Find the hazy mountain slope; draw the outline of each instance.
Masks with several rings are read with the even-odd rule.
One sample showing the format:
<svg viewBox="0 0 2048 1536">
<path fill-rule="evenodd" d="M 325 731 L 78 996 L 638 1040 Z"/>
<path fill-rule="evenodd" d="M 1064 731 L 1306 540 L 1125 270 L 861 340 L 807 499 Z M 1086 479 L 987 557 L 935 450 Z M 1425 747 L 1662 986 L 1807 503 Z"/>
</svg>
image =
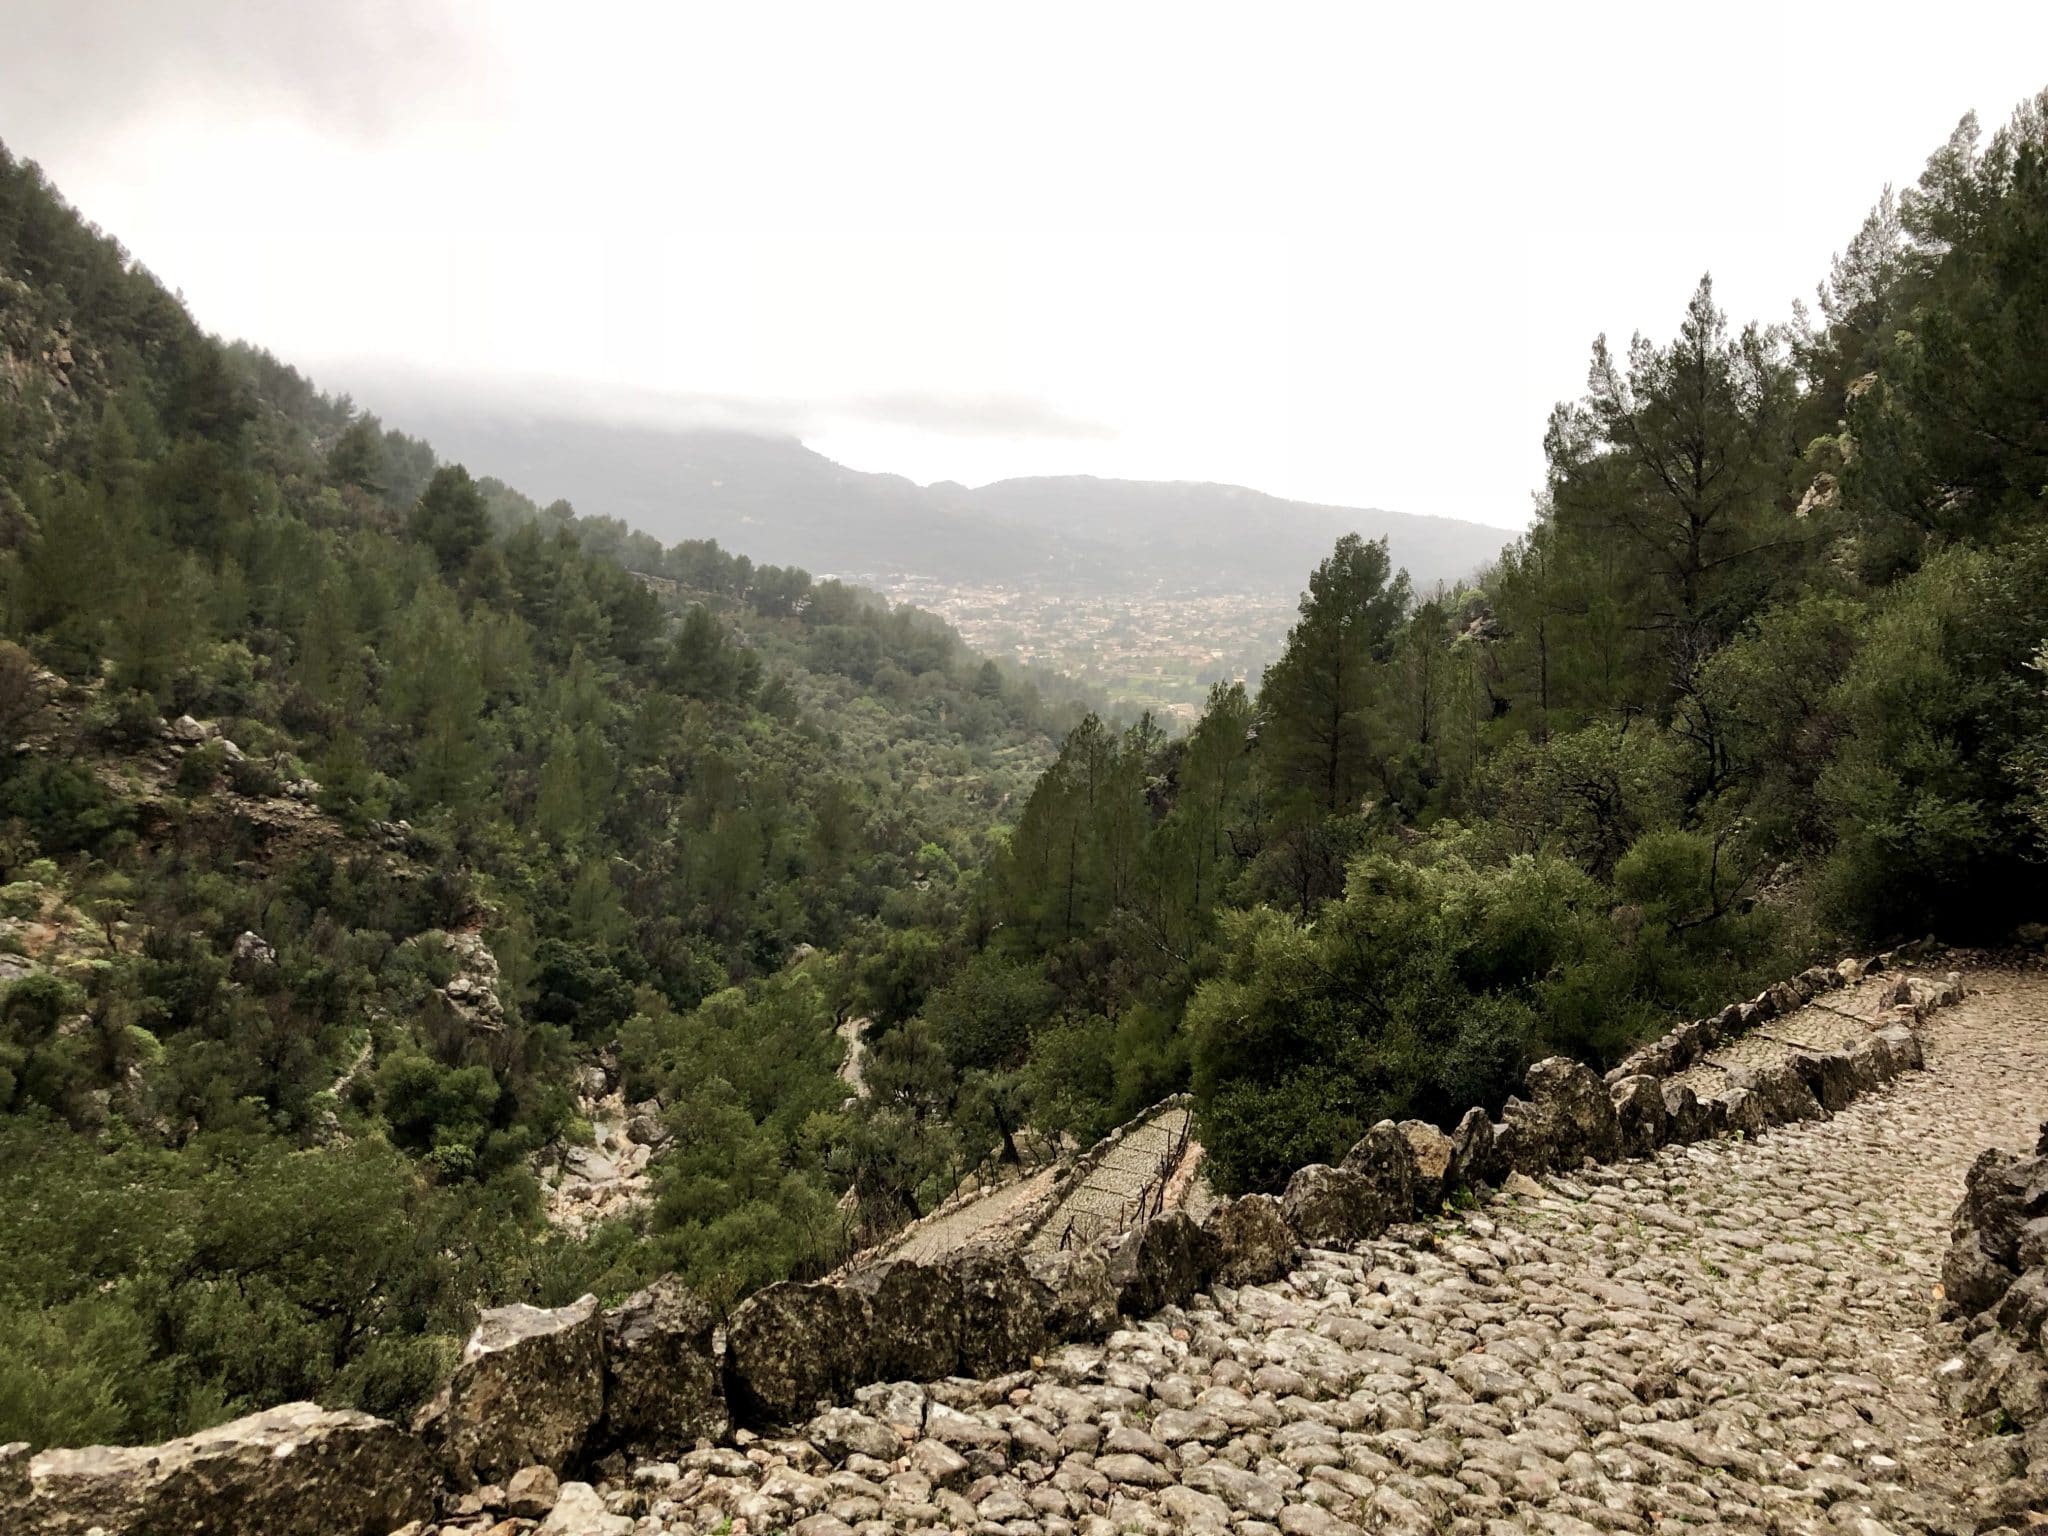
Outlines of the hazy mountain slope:
<svg viewBox="0 0 2048 1536">
<path fill-rule="evenodd" d="M 379 399 L 398 401 L 390 423 L 430 439 L 446 454 L 542 498 L 570 497 L 580 513 L 618 517 L 660 539 L 712 538 L 759 561 L 855 576 L 913 575 L 962 585 L 1010 579 L 1032 570 L 1059 584 L 1089 589 L 1178 588 L 1296 591 L 1302 576 L 1344 531 L 1389 538 L 1395 563 L 1409 570 L 1419 588 L 1467 575 L 1492 558 L 1509 536 L 1502 529 L 1449 519 L 1294 502 L 1233 486 L 1070 477 L 1021 478 L 974 489 L 947 482 L 924 488 L 902 477 L 847 469 L 794 440 L 718 430 L 606 425 L 568 417 L 508 413 L 390 388 Z"/>
<path fill-rule="evenodd" d="M 1003 522 L 1067 538 L 1091 537 L 1154 569 L 1184 572 L 1194 584 L 1279 586 L 1291 591 L 1344 532 L 1388 538 L 1395 563 L 1408 570 L 1419 587 L 1467 576 L 1496 556 L 1510 534 L 1499 528 L 1447 518 L 1291 501 L 1242 487 L 1202 482 L 1157 482 L 1068 476 L 1011 479 L 974 490 L 944 486 L 934 487 Z"/>
</svg>

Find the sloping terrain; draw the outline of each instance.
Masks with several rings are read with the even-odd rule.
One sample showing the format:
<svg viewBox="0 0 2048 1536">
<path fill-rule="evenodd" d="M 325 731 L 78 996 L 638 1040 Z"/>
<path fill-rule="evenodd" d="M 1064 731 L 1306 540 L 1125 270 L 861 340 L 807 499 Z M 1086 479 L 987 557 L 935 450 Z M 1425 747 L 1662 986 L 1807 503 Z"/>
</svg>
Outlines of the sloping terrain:
<svg viewBox="0 0 2048 1536">
<path fill-rule="evenodd" d="M 1211 1293 L 1095 1344 L 1065 1346 L 1036 1370 L 992 1382 L 873 1389 L 865 1405 L 905 1438 L 893 1460 L 847 1452 L 844 1434 L 683 1456 L 604 1492 L 616 1509 L 644 1511 L 642 1529 L 695 1530 L 735 1517 L 830 1536 L 852 1529 L 1262 1533 L 1607 1531 L 1956 1532 L 1978 1529 L 1979 1495 L 1998 1481 L 1999 1447 L 1970 1444 L 1937 1389 L 1957 1339 L 1933 1321 L 1940 1264 L 1963 1174 L 1981 1146 L 2027 1142 L 2048 1103 L 2048 980 L 2037 972 L 1983 971 L 1965 978 L 1978 994 L 1925 1023 L 1926 1068 L 1826 1120 L 1777 1127 L 1759 1138 L 1668 1148 L 1651 1159 L 1549 1177 L 1422 1228 L 1399 1229 L 1350 1253 L 1315 1250 L 1282 1282 Z"/>
</svg>

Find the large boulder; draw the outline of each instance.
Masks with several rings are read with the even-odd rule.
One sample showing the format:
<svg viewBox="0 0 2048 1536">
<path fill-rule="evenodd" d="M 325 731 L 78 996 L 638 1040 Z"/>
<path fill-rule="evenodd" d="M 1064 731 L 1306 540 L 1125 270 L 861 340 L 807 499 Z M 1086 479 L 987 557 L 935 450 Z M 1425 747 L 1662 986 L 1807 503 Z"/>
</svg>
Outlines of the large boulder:
<svg viewBox="0 0 2048 1536">
<path fill-rule="evenodd" d="M 1660 1085 L 1660 1094 L 1663 1100 L 1665 1128 L 1664 1136 L 1667 1143 L 1689 1143 L 1710 1138 L 1715 1132 L 1713 1113 L 1698 1097 L 1693 1088 L 1685 1084 L 1667 1081 Z"/>
<path fill-rule="evenodd" d="M 1794 1062 L 1787 1058 L 1752 1069 L 1732 1069 L 1730 1075 L 1736 1086 L 1747 1089 L 1757 1101 L 1766 1126 L 1827 1118 L 1827 1111 L 1822 1107 Z"/>
<path fill-rule="evenodd" d="M 604 1316 L 607 1385 L 603 1437 L 607 1446 L 641 1458 L 670 1457 L 697 1444 L 721 1439 L 731 1427 L 714 1350 L 715 1319 L 708 1305 L 674 1279 L 664 1279 L 636 1293 Z"/>
<path fill-rule="evenodd" d="M 958 1373 L 975 1377 L 989 1377 L 1028 1367 L 1048 1346 L 1048 1317 L 1054 1301 L 1053 1290 L 1030 1274 L 1021 1256 L 1012 1250 L 971 1249 L 954 1257 L 947 1266 L 957 1279 L 961 1324 Z"/>
<path fill-rule="evenodd" d="M 1503 1110 L 1505 1152 L 1512 1167 L 1527 1174 L 1578 1167 L 1585 1158 L 1608 1162 L 1622 1156 L 1622 1134 L 1615 1108 L 1601 1079 L 1580 1061 L 1554 1056 L 1533 1064 L 1527 1075 L 1528 1099 L 1511 1098 Z"/>
<path fill-rule="evenodd" d="M 1384 1120 L 1375 1124 L 1350 1150 L 1339 1166 L 1342 1171 L 1368 1179 L 1380 1190 L 1385 1204 L 1387 1222 L 1408 1220 L 1416 1210 L 1417 1167 L 1415 1157 L 1405 1136 L 1393 1120 Z"/>
<path fill-rule="evenodd" d="M 205 1532 L 209 1536 L 382 1536 L 411 1520 L 431 1518 L 436 1478 L 423 1443 L 396 1425 L 365 1414 L 296 1401 L 158 1446 L 48 1450 L 28 1460 L 25 1491 L 17 1475 L 0 1527 L 51 1536 L 81 1536 L 94 1529 L 112 1536 Z"/>
<path fill-rule="evenodd" d="M 1625 1078 L 1613 1085 L 1610 1094 L 1620 1126 L 1624 1151 L 1630 1157 L 1642 1158 L 1652 1156 L 1668 1139 L 1669 1120 L 1662 1081 L 1655 1076 L 1638 1075 Z"/>
<path fill-rule="evenodd" d="M 1300 1245 L 1278 1202 L 1271 1195 L 1249 1194 L 1225 1202 L 1212 1211 L 1203 1226 L 1217 1244 L 1218 1256 L 1215 1280 L 1231 1287 L 1264 1284 L 1279 1279 L 1293 1269 Z"/>
<path fill-rule="evenodd" d="M 1294 1172 L 1281 1198 L 1282 1213 L 1302 1242 L 1311 1247 L 1341 1250 L 1384 1231 L 1390 1220 L 1385 1197 L 1379 1186 L 1370 1178 L 1321 1164 L 1312 1164 Z"/>
<path fill-rule="evenodd" d="M 1791 1060 L 1812 1095 L 1827 1112 L 1834 1113 L 1845 1109 L 1869 1086 L 1857 1057 L 1846 1051 L 1803 1051 L 1794 1053 Z"/>
<path fill-rule="evenodd" d="M 1483 1109 L 1475 1107 L 1467 1110 L 1451 1133 L 1452 1163 L 1446 1175 L 1446 1190 L 1498 1184 L 1508 1171 L 1495 1126 Z"/>
<path fill-rule="evenodd" d="M 1410 1119 L 1400 1122 L 1399 1130 L 1408 1147 L 1414 1172 L 1414 1200 L 1418 1211 L 1430 1212 L 1438 1209 L 1448 1194 L 1454 1149 L 1450 1137 L 1436 1126 L 1421 1120 Z"/>
<path fill-rule="evenodd" d="M 605 1385 L 603 1321 L 595 1297 L 587 1295 L 568 1307 L 547 1310 L 520 1304 L 486 1310 L 464 1348 L 460 1363 L 441 1393 L 419 1413 L 414 1425 L 456 1487 L 502 1482 L 523 1466 L 536 1463 L 559 1471 L 581 1455 L 604 1410 Z"/>
<path fill-rule="evenodd" d="M 2000 1264 L 2015 1270 L 2019 1268 L 2021 1239 L 2034 1219 L 2048 1217 L 2048 1155 L 2022 1156 L 1992 1151 L 1980 1155 L 1966 1176 L 1964 1197 L 1953 1217 L 1953 1232 L 1973 1231 L 1984 1249 Z"/>
<path fill-rule="evenodd" d="M 1031 1274 L 1048 1291 L 1047 1330 L 1053 1339 L 1078 1341 L 1104 1337 L 1119 1325 L 1118 1289 L 1109 1272 L 1109 1255 L 1099 1243 L 1085 1242 L 1047 1253 L 1026 1253 L 1026 1265 Z"/>
<path fill-rule="evenodd" d="M 1215 1272 L 1219 1256 L 1217 1242 L 1182 1211 L 1170 1211 L 1145 1221 L 1108 1248 L 1108 1272 L 1117 1289 L 1119 1312 L 1132 1318 L 1146 1317 L 1166 1307 L 1184 1305 L 1207 1285 Z"/>
<path fill-rule="evenodd" d="M 793 1423 L 810 1417 L 819 1407 L 843 1398 L 869 1374 L 871 1315 L 868 1296 L 855 1287 L 820 1283 L 779 1282 L 752 1295 L 735 1310 L 727 1330 L 727 1398 L 737 1419 L 752 1425 Z"/>
<path fill-rule="evenodd" d="M 865 1298 L 869 1320 L 864 1358 L 860 1368 L 849 1375 L 851 1386 L 878 1380 L 930 1380 L 958 1373 L 963 1350 L 964 1320 L 960 1275 L 955 1268 L 899 1260 L 882 1263 L 845 1279 L 844 1284 Z"/>
</svg>

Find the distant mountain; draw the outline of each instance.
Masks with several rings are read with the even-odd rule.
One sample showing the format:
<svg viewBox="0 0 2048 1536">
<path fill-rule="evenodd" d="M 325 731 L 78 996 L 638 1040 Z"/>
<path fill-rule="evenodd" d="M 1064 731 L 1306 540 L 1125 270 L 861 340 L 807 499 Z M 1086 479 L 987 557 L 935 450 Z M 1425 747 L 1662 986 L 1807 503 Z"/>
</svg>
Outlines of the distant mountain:
<svg viewBox="0 0 2048 1536">
<path fill-rule="evenodd" d="M 1449 519 L 1288 501 L 1244 488 L 1206 483 L 1128 481 L 1079 476 L 1014 479 L 974 489 L 946 481 L 924 488 L 901 476 L 849 470 L 790 438 L 721 430 L 602 424 L 574 418 L 474 408 L 384 388 L 378 398 L 402 402 L 386 423 L 431 439 L 441 454 L 513 484 L 541 500 L 570 498 L 580 514 L 614 516 L 666 542 L 708 537 L 755 560 L 859 579 L 909 576 L 962 585 L 1023 579 L 1079 590 L 1145 589 L 1297 592 L 1312 567 L 1345 531 L 1388 538 L 1393 557 L 1421 588 L 1469 575 L 1493 558 L 1510 536 L 1500 528 Z"/>
</svg>

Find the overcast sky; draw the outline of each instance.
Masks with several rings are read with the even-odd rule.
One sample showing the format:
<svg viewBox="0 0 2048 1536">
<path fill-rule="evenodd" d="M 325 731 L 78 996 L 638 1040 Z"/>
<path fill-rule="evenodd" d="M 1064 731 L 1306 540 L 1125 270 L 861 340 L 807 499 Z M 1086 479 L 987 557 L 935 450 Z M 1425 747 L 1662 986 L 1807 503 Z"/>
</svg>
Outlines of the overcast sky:
<svg viewBox="0 0 2048 1536">
<path fill-rule="evenodd" d="M 0 135 L 186 298 L 204 326 L 262 343 L 330 385 L 361 387 L 395 365 L 587 408 L 608 400 L 791 428 L 842 462 L 928 481 L 1061 472 L 1235 481 L 1289 496 L 1519 524 L 1528 514 L 1548 406 L 1580 389 L 1593 335 L 1668 334 L 1703 269 L 1735 316 L 1780 319 L 1811 288 L 1886 182 L 1907 183 L 1968 107 L 1992 124 L 2048 80 L 2048 3 L 1484 5 L 1080 4 L 803 5 L 401 0 L 0 0 Z"/>
</svg>

